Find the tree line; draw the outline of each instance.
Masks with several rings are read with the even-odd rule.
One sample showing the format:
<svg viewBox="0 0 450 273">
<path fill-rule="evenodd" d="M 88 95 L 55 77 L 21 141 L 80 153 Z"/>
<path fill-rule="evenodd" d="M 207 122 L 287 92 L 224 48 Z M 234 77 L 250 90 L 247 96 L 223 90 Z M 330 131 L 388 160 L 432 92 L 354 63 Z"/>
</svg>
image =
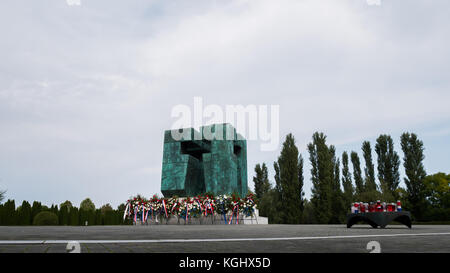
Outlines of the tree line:
<svg viewBox="0 0 450 273">
<path fill-rule="evenodd" d="M 254 187 L 255 195 L 259 201 L 259 215 L 269 217 L 269 223 L 298 224 L 302 223 L 309 224 L 318 223 L 323 224 L 344 223 L 352 202 L 370 202 L 378 200 L 389 202 L 401 201 L 403 209 L 411 211 L 414 221 L 450 221 L 450 174 L 441 173 L 427 175 L 423 162 L 425 158 L 423 143 L 414 132 L 401 134 L 400 142 L 403 155 L 403 163 L 394 148 L 394 141 L 390 135 L 379 135 L 374 146 L 376 159 L 373 158 L 373 145 L 368 141 L 364 141 L 361 147 L 362 159 L 357 151 L 344 152 L 337 156 L 335 146 L 327 144 L 327 136 L 316 131 L 307 147 L 311 169 L 312 194 L 309 200 L 304 197 L 304 158 L 299 152 L 292 134 L 287 134 L 278 159 L 273 163 L 275 184 L 273 186 L 269 181 L 267 164 L 263 163 L 255 165 Z M 125 210 L 125 203 L 114 209 L 107 203 L 98 209 L 89 198 L 82 201 L 78 209 L 69 201 L 48 207 L 36 201 L 31 205 L 26 201 L 16 208 L 14 199 L 0 205 L 0 225 L 30 225 L 39 223 L 37 215 L 42 212 L 46 212 L 45 217 L 52 216 L 52 223 L 58 225 L 108 225 L 131 224 L 130 220 L 123 221 L 123 214 Z M 406 176 L 404 180 L 405 188 L 399 187 L 401 166 L 403 166 Z M 4 200 L 5 192 L 0 190 L 0 202 Z M 375 159 L 377 164 L 375 169 Z"/>
<path fill-rule="evenodd" d="M 406 176 L 404 180 L 406 188 L 399 187 L 401 160 L 394 148 L 394 141 L 390 135 L 380 135 L 376 140 L 374 148 L 376 156 L 377 169 L 375 169 L 372 144 L 368 141 L 364 141 L 361 146 L 362 160 L 359 153 L 355 151 L 348 152 L 344 151 L 342 155 L 337 155 L 335 146 L 327 144 L 327 137 L 323 133 L 315 132 L 312 137 L 312 141 L 306 146 L 309 156 L 312 187 L 310 200 L 305 198 L 303 189 L 304 181 L 303 171 L 304 160 L 295 144 L 295 139 L 292 134 L 288 134 L 283 144 L 280 155 L 273 165 L 275 185 L 273 187 L 269 180 L 267 165 L 264 163 L 255 165 L 255 174 L 253 178 L 256 196 L 259 200 L 260 215 L 269 217 L 269 223 L 297 224 L 304 223 L 334 224 L 344 223 L 352 202 L 372 202 L 378 200 L 389 202 L 401 201 L 403 209 L 410 210 L 414 221 L 450 221 L 450 175 L 442 173 L 427 175 L 423 162 L 425 158 L 423 142 L 418 138 L 416 134 L 407 132 L 401 135 L 400 142 L 403 153 L 403 166 Z"/>
<path fill-rule="evenodd" d="M 79 208 L 73 205 L 70 201 L 66 201 L 58 206 L 54 204 L 50 207 L 41 204 L 41 202 L 34 201 L 31 205 L 28 201 L 23 201 L 21 205 L 16 207 L 14 200 L 7 200 L 4 204 L 0 204 L 0 225 L 41 225 L 45 223 L 53 225 L 68 225 L 72 226 L 89 225 L 111 225 L 132 224 L 129 220 L 123 220 L 123 216 L 125 209 L 125 205 L 121 204 L 117 209 L 113 209 L 110 204 L 106 204 L 99 208 L 96 208 L 93 202 L 88 197 L 80 203 Z M 3 200 L 5 191 L 0 196 L 0 202 Z"/>
</svg>

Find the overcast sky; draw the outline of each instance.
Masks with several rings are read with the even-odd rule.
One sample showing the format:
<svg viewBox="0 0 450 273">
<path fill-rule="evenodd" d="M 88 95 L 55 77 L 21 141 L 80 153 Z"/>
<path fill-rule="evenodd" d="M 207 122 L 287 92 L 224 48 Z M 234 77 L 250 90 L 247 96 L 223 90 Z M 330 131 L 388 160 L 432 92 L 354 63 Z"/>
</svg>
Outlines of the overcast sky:
<svg viewBox="0 0 450 273">
<path fill-rule="evenodd" d="M 308 161 L 306 146 L 315 130 L 324 132 L 340 154 L 345 150 L 359 151 L 363 140 L 369 140 L 373 143 L 380 133 L 392 134 L 401 157 L 399 137 L 403 131 L 415 131 L 424 142 L 426 149 L 425 166 L 429 174 L 440 171 L 450 173 L 450 16 L 450 0 L 381 0 L 381 5 L 369 5 L 366 0 L 245 0 L 141 1 L 81 0 L 80 6 L 68 5 L 66 0 L 41 0 L 37 1 L 1 0 L 0 9 L 0 189 L 7 190 L 6 198 L 16 199 L 16 203 L 38 200 L 48 205 L 69 200 L 78 205 L 85 197 L 90 197 L 98 207 L 109 202 L 115 207 L 138 192 L 147 196 L 160 192 L 163 134 L 176 121 L 171 116 L 171 109 L 178 104 L 193 106 L 195 96 L 202 97 L 204 104 L 280 105 L 280 137 L 293 132 L 302 156 Z M 259 141 L 248 141 L 249 186 L 253 188 L 252 179 L 254 164 L 266 161 L 273 175 L 273 163 L 280 151 L 261 152 Z M 308 163 L 305 167 L 305 193 L 311 195 L 310 168 Z"/>
</svg>

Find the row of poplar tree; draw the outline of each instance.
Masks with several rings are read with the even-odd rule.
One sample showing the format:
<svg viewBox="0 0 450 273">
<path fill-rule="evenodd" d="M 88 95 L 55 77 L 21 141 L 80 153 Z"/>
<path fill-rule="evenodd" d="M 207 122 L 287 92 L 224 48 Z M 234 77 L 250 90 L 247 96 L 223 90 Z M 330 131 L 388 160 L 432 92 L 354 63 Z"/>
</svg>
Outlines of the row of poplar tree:
<svg viewBox="0 0 450 273">
<path fill-rule="evenodd" d="M 0 225 L 32 225 L 36 223 L 35 219 L 38 214 L 44 211 L 49 212 L 55 215 L 54 219 L 56 220 L 55 225 L 71 225 L 75 226 L 82 225 L 111 225 L 130 224 L 129 220 L 123 221 L 123 214 L 126 206 L 122 203 L 117 209 L 113 209 L 109 204 L 104 205 L 100 208 L 96 208 L 93 202 L 88 198 L 81 202 L 80 207 L 73 206 L 70 201 L 66 201 L 58 206 L 53 204 L 50 208 L 40 203 L 41 202 L 34 201 L 32 205 L 25 200 L 20 206 L 16 207 L 14 200 L 7 200 L 4 204 L 0 204 Z"/>
<path fill-rule="evenodd" d="M 340 156 L 336 155 L 335 146 L 326 144 L 326 135 L 316 132 L 307 147 L 311 169 L 312 192 L 310 200 L 305 199 L 303 190 L 304 180 L 303 170 L 304 160 L 295 144 L 295 140 L 292 134 L 287 135 L 278 159 L 273 165 L 275 173 L 274 179 L 275 183 L 274 188 L 269 181 L 266 163 L 256 165 L 254 180 L 256 198 L 260 200 L 259 207 L 261 216 L 268 216 L 270 223 L 296 224 L 301 223 L 320 223 L 325 224 L 344 223 L 346 215 L 350 210 L 351 202 L 373 202 L 377 200 L 388 202 L 402 201 L 402 207 L 411 211 L 414 221 L 450 221 L 450 176 L 442 173 L 427 176 L 423 163 L 424 157 L 424 146 L 415 133 L 404 133 L 401 137 L 401 147 L 404 155 L 403 164 L 406 176 L 404 180 L 406 188 L 399 187 L 400 179 L 400 157 L 394 149 L 393 139 L 388 135 L 381 135 L 376 139 L 375 150 L 377 157 L 377 176 L 372 155 L 372 144 L 368 141 L 364 141 L 362 145 L 362 153 L 365 165 L 362 171 L 360 155 L 353 150 L 350 154 L 345 152 Z"/>
</svg>

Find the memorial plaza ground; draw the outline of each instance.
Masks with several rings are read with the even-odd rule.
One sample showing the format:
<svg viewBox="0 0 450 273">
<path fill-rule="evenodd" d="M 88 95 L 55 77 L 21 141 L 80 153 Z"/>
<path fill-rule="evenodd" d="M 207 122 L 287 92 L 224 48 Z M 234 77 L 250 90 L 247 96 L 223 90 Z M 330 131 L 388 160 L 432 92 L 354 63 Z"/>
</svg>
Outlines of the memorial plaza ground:
<svg viewBox="0 0 450 273">
<path fill-rule="evenodd" d="M 368 253 L 367 244 L 372 241 L 376 241 L 380 244 L 381 252 L 405 252 L 450 253 L 450 225 L 415 225 L 412 229 L 399 225 L 391 225 L 384 229 L 374 229 L 367 225 L 356 225 L 349 229 L 344 225 L 151 225 L 147 226 L 87 226 L 83 227 L 67 226 L 42 227 L 30 226 L 19 227 L 9 226 L 0 226 L 0 253 L 65 253 L 68 241 L 76 241 L 80 243 L 82 253 L 162 253 L 166 252 L 189 253 L 329 253 Z"/>
</svg>

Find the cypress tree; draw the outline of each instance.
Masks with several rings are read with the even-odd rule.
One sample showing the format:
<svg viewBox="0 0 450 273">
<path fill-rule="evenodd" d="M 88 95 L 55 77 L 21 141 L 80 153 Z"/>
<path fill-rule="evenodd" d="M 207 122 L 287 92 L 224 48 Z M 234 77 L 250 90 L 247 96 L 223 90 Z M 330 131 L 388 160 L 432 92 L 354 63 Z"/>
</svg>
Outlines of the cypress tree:
<svg viewBox="0 0 450 273">
<path fill-rule="evenodd" d="M 72 203 L 68 200 L 66 200 L 66 201 L 60 204 L 60 208 L 63 208 L 61 207 L 65 206 L 69 209 L 68 210 L 73 207 Z"/>
<path fill-rule="evenodd" d="M 20 206 L 16 208 L 16 212 L 17 220 L 16 225 L 25 225 L 25 223 L 23 223 L 22 218 L 23 220 L 22 215 L 22 207 Z"/>
<path fill-rule="evenodd" d="M 424 182 L 427 175 L 422 161 L 425 159 L 423 142 L 419 140 L 416 134 L 407 132 L 401 135 L 401 144 L 404 155 L 404 166 L 407 178 L 403 178 L 407 187 L 407 198 L 411 207 L 411 211 L 415 218 L 420 220 L 423 217 L 426 200 L 425 199 L 425 187 Z"/>
<path fill-rule="evenodd" d="M 344 192 L 344 204 L 346 211 L 349 209 L 353 200 L 354 191 L 354 187 L 353 187 L 351 174 L 349 168 L 349 157 L 347 152 L 343 152 L 342 158 L 342 162 L 343 166 L 342 173 L 343 177 L 342 177 Z"/>
<path fill-rule="evenodd" d="M 60 206 L 59 215 L 58 214 L 59 221 L 59 225 L 69 225 L 70 221 L 69 220 L 69 207 L 65 205 L 61 205 L 63 206 Z"/>
<path fill-rule="evenodd" d="M 89 210 L 88 213 L 88 225 L 95 225 L 96 219 L 95 210 Z"/>
<path fill-rule="evenodd" d="M 86 225 L 87 222 L 87 225 L 95 225 L 96 221 L 96 217 L 95 210 L 90 209 L 86 210 L 85 208 L 80 208 L 78 212 L 80 221 L 79 224 L 82 225 Z"/>
<path fill-rule="evenodd" d="M 102 218 L 102 213 L 101 209 L 96 209 L 95 214 L 95 225 L 104 225 L 103 216 Z"/>
<path fill-rule="evenodd" d="M 53 204 L 52 205 L 50 209 L 50 213 L 51 212 L 58 216 L 59 214 L 58 206 Z"/>
<path fill-rule="evenodd" d="M 358 154 L 352 150 L 351 155 L 351 159 L 353 167 L 353 175 L 355 182 L 355 186 L 356 198 L 360 198 L 364 191 L 364 184 L 361 172 L 360 160 Z M 354 200 L 357 201 L 359 200 Z"/>
<path fill-rule="evenodd" d="M 378 190 L 375 177 L 375 170 L 373 161 L 372 156 L 372 150 L 371 145 L 369 141 L 364 141 L 362 146 L 363 156 L 365 161 L 364 174 L 365 172 L 364 183 L 364 191 L 359 197 L 360 201 L 369 202 L 377 200 L 381 198 L 381 195 Z"/>
<path fill-rule="evenodd" d="M 311 173 L 311 179 L 313 184 L 311 201 L 316 215 L 317 221 L 320 223 L 329 223 L 332 216 L 332 190 L 334 179 L 334 165 L 332 161 L 333 156 L 326 144 L 326 136 L 322 133 L 316 132 L 313 136 L 313 142 L 308 144 L 308 149 L 310 156 L 310 161 L 312 166 Z"/>
<path fill-rule="evenodd" d="M 117 208 L 117 213 L 118 211 L 117 218 L 117 223 L 120 224 L 125 224 L 123 219 L 123 215 L 126 207 L 126 205 L 122 203 L 123 204 L 120 204 Z"/>
<path fill-rule="evenodd" d="M 274 167 L 275 173 L 274 178 L 276 183 L 274 188 L 272 192 L 269 192 L 270 194 L 267 199 L 263 197 L 263 201 L 267 200 L 267 208 L 264 209 L 268 214 L 270 223 L 277 224 L 283 223 L 284 215 L 283 205 L 282 200 L 283 199 L 282 194 L 283 194 L 282 190 L 280 174 L 280 169 L 278 163 L 274 161 Z"/>
<path fill-rule="evenodd" d="M 66 201 L 60 204 L 59 220 L 59 224 L 62 225 L 70 225 L 70 211 L 73 206 L 71 202 L 67 200 Z"/>
<path fill-rule="evenodd" d="M 34 201 L 32 206 L 31 215 L 31 223 L 33 223 L 34 219 L 34 218 L 38 213 L 42 211 L 42 204 L 40 202 Z"/>
<path fill-rule="evenodd" d="M 78 209 L 79 219 L 79 225 L 80 225 L 84 226 L 88 220 L 88 211 L 80 207 L 79 211 Z"/>
<path fill-rule="evenodd" d="M 123 224 L 122 222 L 123 212 L 122 214 L 120 210 L 115 210 L 115 214 L 116 212 L 115 216 L 116 222 L 115 220 L 115 225 L 119 225 Z"/>
<path fill-rule="evenodd" d="M 111 218 L 112 220 L 111 225 L 117 225 L 119 224 L 118 219 L 118 211 L 116 210 L 112 210 L 111 213 Z"/>
<path fill-rule="evenodd" d="M 93 202 L 92 202 L 90 198 L 87 198 L 83 200 L 80 205 L 80 210 L 82 209 L 86 211 L 91 210 L 95 211 L 95 206 Z"/>
<path fill-rule="evenodd" d="M 90 198 L 87 198 L 81 202 L 79 211 L 80 221 L 80 225 L 85 225 L 87 221 L 88 225 L 91 225 L 95 224 L 96 219 L 95 214 L 95 206 L 93 202 L 92 202 Z"/>
<path fill-rule="evenodd" d="M 375 179 L 375 175 L 374 166 L 372 158 L 372 149 L 369 141 L 364 141 L 362 146 L 363 156 L 365 160 L 365 166 L 364 170 L 365 174 L 365 191 L 369 192 L 376 191 L 377 187 Z"/>
<path fill-rule="evenodd" d="M 103 216 L 104 220 L 104 225 L 111 225 L 114 223 L 113 216 L 113 210 L 110 204 L 106 204 L 101 207 L 101 212 Z"/>
<path fill-rule="evenodd" d="M 281 200 L 284 207 L 281 214 L 283 223 L 290 224 L 297 224 L 301 222 L 302 216 L 302 183 L 299 178 L 299 154 L 298 149 L 295 144 L 295 140 L 292 134 L 287 134 L 285 141 L 276 165 L 278 169 L 277 176 L 278 181 L 281 191 Z"/>
<path fill-rule="evenodd" d="M 332 213 L 330 223 L 334 223 L 336 224 L 344 222 L 346 210 L 344 206 L 344 197 L 343 193 L 341 189 L 340 172 L 340 160 L 336 158 L 335 153 L 335 148 L 332 144 L 329 149 L 332 156 L 332 161 L 334 170 L 333 177 L 332 192 L 331 197 L 332 195 L 331 209 Z"/>
<path fill-rule="evenodd" d="M 260 200 L 264 195 L 266 193 L 270 190 L 271 186 L 268 177 L 268 172 L 267 167 L 265 163 L 263 163 L 262 166 L 260 164 L 256 164 L 255 169 L 255 176 L 253 177 L 255 193 L 256 197 Z"/>
<path fill-rule="evenodd" d="M 304 203 L 303 222 L 305 224 L 315 224 L 318 222 L 315 215 L 314 208 L 311 202 L 306 199 L 305 199 Z"/>
<path fill-rule="evenodd" d="M 22 205 L 18 208 L 17 212 L 18 216 L 18 224 L 21 225 L 27 225 L 27 226 L 32 224 L 31 219 L 31 206 L 27 201 L 23 201 Z"/>
<path fill-rule="evenodd" d="M 383 198 L 388 202 L 392 202 L 398 199 L 398 196 L 396 192 L 400 181 L 400 176 L 399 172 L 400 160 L 397 152 L 395 152 L 392 138 L 388 135 L 380 135 L 378 139 L 375 148 L 376 152 L 378 156 L 378 176 L 383 194 Z"/>
<path fill-rule="evenodd" d="M 17 217 L 16 212 L 15 201 L 13 200 L 8 200 L 8 201 L 4 203 L 3 212 L 4 219 L 4 224 L 12 226 L 13 225 L 17 225 Z"/>
<path fill-rule="evenodd" d="M 78 208 L 74 207 L 73 206 L 70 210 L 69 216 L 70 218 L 70 225 L 75 226 L 79 225 L 80 224 L 79 220 L 79 213 Z"/>
</svg>

